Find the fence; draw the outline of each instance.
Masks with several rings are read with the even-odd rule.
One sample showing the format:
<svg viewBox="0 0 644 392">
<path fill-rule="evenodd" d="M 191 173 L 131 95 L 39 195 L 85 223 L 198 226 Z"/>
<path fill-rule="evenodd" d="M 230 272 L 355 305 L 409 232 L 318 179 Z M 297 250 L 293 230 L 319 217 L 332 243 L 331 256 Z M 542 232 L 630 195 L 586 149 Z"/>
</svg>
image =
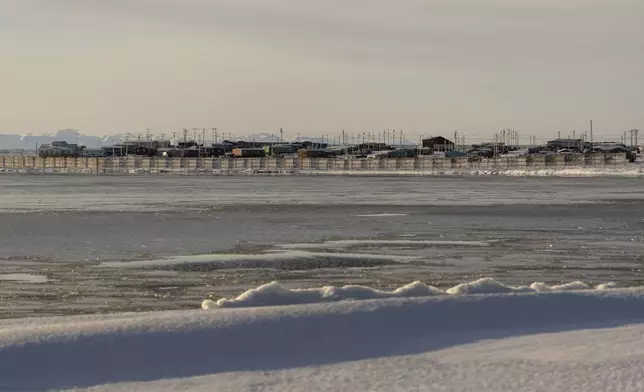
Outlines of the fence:
<svg viewBox="0 0 644 392">
<path fill-rule="evenodd" d="M 152 174 L 161 175 L 168 174 L 189 175 L 267 173 L 296 173 L 395 172 L 425 173 L 432 174 L 450 173 L 465 174 L 483 171 L 534 170 L 558 170 L 576 168 L 625 168 L 629 164 L 625 154 L 596 154 L 588 156 L 558 154 L 560 155 L 537 155 L 525 157 L 507 156 L 490 159 L 471 160 L 466 157 L 452 158 L 425 156 L 414 158 L 373 159 L 276 157 L 254 158 L 172 158 L 131 156 L 127 157 L 98 158 L 48 157 L 18 156 L 0 156 L 0 170 L 4 172 L 75 173 L 81 173 L 102 175 L 117 174 Z"/>
</svg>

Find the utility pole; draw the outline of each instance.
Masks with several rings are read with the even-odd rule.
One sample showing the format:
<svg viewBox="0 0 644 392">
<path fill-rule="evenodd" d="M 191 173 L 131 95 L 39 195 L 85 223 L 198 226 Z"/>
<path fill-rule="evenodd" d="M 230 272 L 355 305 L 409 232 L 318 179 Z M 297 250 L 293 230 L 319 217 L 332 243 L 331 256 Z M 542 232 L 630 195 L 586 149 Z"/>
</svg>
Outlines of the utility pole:
<svg viewBox="0 0 644 392">
<path fill-rule="evenodd" d="M 283 143 L 283 128 L 280 128 L 280 143 Z"/>
<path fill-rule="evenodd" d="M 632 130 L 634 131 L 635 139 L 635 146 L 638 147 L 639 147 L 638 140 L 638 136 L 639 130 L 637 129 Z"/>
<path fill-rule="evenodd" d="M 590 141 L 591 145 L 592 145 L 594 141 L 593 140 L 593 120 L 590 120 L 589 123 Z"/>
<path fill-rule="evenodd" d="M 631 146 L 637 146 L 638 144 L 637 137 L 638 139 L 638 129 L 631 129 L 630 131 L 629 129 L 630 135 L 630 142 Z"/>
<path fill-rule="evenodd" d="M 458 130 L 454 130 L 454 143 L 458 143 Z M 446 145 L 444 149 L 446 150 Z"/>
</svg>

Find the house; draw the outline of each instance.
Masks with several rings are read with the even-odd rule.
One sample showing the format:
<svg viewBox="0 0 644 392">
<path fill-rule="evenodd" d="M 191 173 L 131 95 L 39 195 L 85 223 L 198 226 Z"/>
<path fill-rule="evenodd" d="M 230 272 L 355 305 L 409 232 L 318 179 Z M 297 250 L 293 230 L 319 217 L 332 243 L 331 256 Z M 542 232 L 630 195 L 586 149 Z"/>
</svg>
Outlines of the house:
<svg viewBox="0 0 644 392">
<path fill-rule="evenodd" d="M 70 144 L 64 141 L 54 141 L 50 144 L 45 144 L 41 145 L 38 149 L 38 156 L 43 157 L 75 157 L 80 155 L 82 148 L 76 144 Z"/>
<path fill-rule="evenodd" d="M 582 139 L 557 139 L 553 140 L 547 141 L 546 148 L 551 151 L 558 151 L 563 149 L 567 149 L 579 151 L 583 151 L 586 148 L 590 147 L 589 143 L 585 143 Z"/>
<path fill-rule="evenodd" d="M 427 139 L 422 139 L 422 147 L 433 149 L 435 151 L 453 151 L 455 148 L 455 143 L 441 136 L 436 137 L 432 137 Z"/>
</svg>

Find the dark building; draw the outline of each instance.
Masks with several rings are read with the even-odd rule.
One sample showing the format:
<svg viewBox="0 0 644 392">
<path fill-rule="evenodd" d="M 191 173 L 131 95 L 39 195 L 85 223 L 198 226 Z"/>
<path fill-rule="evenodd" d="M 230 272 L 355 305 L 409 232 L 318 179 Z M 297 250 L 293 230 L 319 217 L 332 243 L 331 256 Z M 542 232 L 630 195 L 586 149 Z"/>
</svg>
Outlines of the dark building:
<svg viewBox="0 0 644 392">
<path fill-rule="evenodd" d="M 558 151 L 564 149 L 583 151 L 585 149 L 590 147 L 590 143 L 586 143 L 581 139 L 557 139 L 553 140 L 547 141 L 546 148 L 551 151 Z"/>
<path fill-rule="evenodd" d="M 422 140 L 422 147 L 433 149 L 433 151 L 453 151 L 455 148 L 455 143 L 441 136 L 437 136 L 439 137 L 434 137 Z"/>
<path fill-rule="evenodd" d="M 468 151 L 470 152 L 477 153 L 478 151 L 479 156 L 490 156 L 492 157 L 501 154 L 506 154 L 510 151 L 510 147 L 506 145 L 502 142 L 483 142 L 485 143 L 476 144 L 472 145 L 472 150 Z"/>
</svg>

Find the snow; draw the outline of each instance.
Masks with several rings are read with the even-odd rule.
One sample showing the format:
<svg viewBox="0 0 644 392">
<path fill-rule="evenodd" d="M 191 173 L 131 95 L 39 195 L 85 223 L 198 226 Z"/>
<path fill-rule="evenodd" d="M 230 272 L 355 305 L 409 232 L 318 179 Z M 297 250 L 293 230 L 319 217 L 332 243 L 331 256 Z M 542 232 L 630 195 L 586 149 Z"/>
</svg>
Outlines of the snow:
<svg viewBox="0 0 644 392">
<path fill-rule="evenodd" d="M 50 280 L 46 276 L 29 274 L 16 273 L 12 274 L 4 274 L 0 275 L 0 281 L 15 281 L 29 283 L 46 283 Z"/>
<path fill-rule="evenodd" d="M 462 246 L 480 246 L 482 247 L 489 246 L 495 241 L 479 241 L 457 240 L 335 240 L 321 243 L 298 243 L 277 245 L 277 247 L 285 249 L 298 249 L 327 248 L 340 248 L 356 246 L 373 245 L 378 245 L 382 246 L 391 245 L 399 246 L 412 245 L 439 245 Z"/>
<path fill-rule="evenodd" d="M 234 299 L 221 299 L 217 301 L 206 300 L 202 301 L 202 309 L 210 309 L 220 307 L 237 307 L 270 306 L 302 304 L 308 304 L 321 302 L 347 300 L 349 299 L 360 300 L 382 298 L 409 297 L 422 297 L 442 294 L 441 290 L 417 281 L 401 287 L 391 292 L 383 291 L 367 287 L 355 285 L 349 285 L 342 287 L 326 286 L 321 288 L 303 289 L 288 289 L 276 282 L 272 282 L 261 286 L 255 289 L 248 290 Z"/>
<path fill-rule="evenodd" d="M 257 254 L 208 254 L 179 256 L 147 260 L 121 261 L 109 261 L 98 264 L 97 267 L 111 268 L 138 268 L 171 266 L 185 264 L 193 264 L 218 263 L 229 268 L 234 267 L 242 267 L 245 265 L 272 267 L 280 262 L 288 260 L 295 260 L 323 258 L 330 258 L 348 260 L 369 260 L 399 262 L 408 262 L 417 259 L 417 257 L 411 256 L 381 254 L 349 253 L 311 252 L 307 251 L 290 250 L 288 251 L 269 251 L 265 253 Z"/>
<path fill-rule="evenodd" d="M 639 164 L 626 164 L 613 167 L 608 166 L 604 167 L 593 168 L 531 169 L 479 169 L 475 167 L 458 169 L 447 169 L 435 168 L 432 170 L 301 170 L 297 172 L 301 174 L 316 175 L 343 176 L 347 175 L 362 176 L 437 176 L 447 175 L 468 176 L 497 176 L 520 177 L 569 177 L 573 178 L 578 177 L 639 177 L 644 176 L 644 168 Z"/>
<path fill-rule="evenodd" d="M 232 299 L 223 298 L 216 301 L 207 299 L 202 302 L 202 309 L 208 309 L 234 307 L 249 307 L 306 304 L 347 300 L 407 297 L 424 297 L 442 295 L 491 294 L 557 292 L 581 290 L 604 290 L 615 287 L 615 283 L 607 283 L 592 287 L 582 282 L 573 282 L 561 285 L 550 286 L 540 282 L 536 282 L 529 286 L 509 286 L 490 278 L 483 278 L 475 281 L 460 284 L 444 291 L 440 289 L 417 281 L 390 291 L 385 291 L 363 286 L 351 285 L 342 287 L 326 286 L 320 288 L 298 289 L 289 289 L 275 281 L 247 291 Z"/>
<path fill-rule="evenodd" d="M 492 294 L 518 292 L 549 292 L 564 291 L 587 290 L 594 288 L 582 282 L 577 281 L 560 285 L 549 286 L 540 282 L 533 283 L 529 286 L 523 286 L 515 287 L 505 285 L 490 278 L 485 278 L 472 282 L 460 284 L 446 291 L 447 294 L 459 295 L 468 294 Z M 599 290 L 603 290 L 616 287 L 614 282 L 597 285 L 594 289 Z"/>
<path fill-rule="evenodd" d="M 301 305 L 234 309 L 222 309 L 0 320 L 0 390 L 88 389 L 99 391 L 159 391 L 180 390 L 203 391 L 251 390 L 274 391 L 391 391 L 395 390 L 444 391 L 642 391 L 644 385 L 644 288 L 614 289 L 604 287 L 591 290 L 563 291 L 583 286 L 577 284 L 563 287 L 551 286 L 544 292 L 511 291 L 501 294 L 463 295 L 434 295 L 424 298 L 386 298 Z M 409 295 L 421 286 L 421 294 L 426 288 L 415 283 L 406 289 Z M 480 282 L 472 287 L 492 287 L 492 282 Z"/>
<path fill-rule="evenodd" d="M 409 214 L 397 213 L 376 213 L 372 214 L 355 214 L 351 216 L 358 217 L 391 217 L 406 216 Z"/>
</svg>

